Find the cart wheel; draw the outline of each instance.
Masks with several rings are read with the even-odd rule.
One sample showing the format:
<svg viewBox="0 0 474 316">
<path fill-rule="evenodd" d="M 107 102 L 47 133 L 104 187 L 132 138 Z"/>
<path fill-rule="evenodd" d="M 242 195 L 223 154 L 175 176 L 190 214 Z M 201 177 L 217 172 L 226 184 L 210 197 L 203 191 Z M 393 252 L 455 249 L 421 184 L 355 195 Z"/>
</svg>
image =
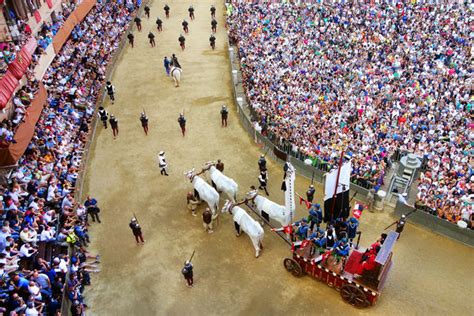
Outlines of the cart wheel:
<svg viewBox="0 0 474 316">
<path fill-rule="evenodd" d="M 285 258 L 284 260 L 284 264 L 285 268 L 288 272 L 291 272 L 293 276 L 298 277 L 302 276 L 303 272 L 301 267 L 299 263 L 293 259 L 289 258 Z"/>
<path fill-rule="evenodd" d="M 346 284 L 341 288 L 340 292 L 342 299 L 351 305 L 357 308 L 363 308 L 368 307 L 369 303 L 364 293 L 361 289 L 356 286 L 352 284 Z"/>
</svg>

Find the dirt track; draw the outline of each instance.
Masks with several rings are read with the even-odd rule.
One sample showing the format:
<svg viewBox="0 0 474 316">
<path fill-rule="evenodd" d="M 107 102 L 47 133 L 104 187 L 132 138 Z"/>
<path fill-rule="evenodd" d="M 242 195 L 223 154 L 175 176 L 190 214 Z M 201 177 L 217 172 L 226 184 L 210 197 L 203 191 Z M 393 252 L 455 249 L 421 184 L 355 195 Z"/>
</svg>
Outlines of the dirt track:
<svg viewBox="0 0 474 316">
<path fill-rule="evenodd" d="M 265 227 L 264 252 L 259 259 L 254 259 L 254 250 L 247 236 L 235 237 L 230 216 L 224 213 L 214 234 L 203 233 L 200 216 L 192 217 L 186 209 L 186 194 L 192 187 L 182 174 L 193 167 L 199 168 L 205 161 L 221 158 L 225 164 L 225 173 L 238 182 L 240 198 L 257 179 L 257 162 L 259 150 L 241 127 L 232 102 L 231 83 L 222 5 L 217 6 L 218 27 L 216 51 L 210 50 L 208 39 L 210 32 L 210 1 L 195 2 L 196 20 L 191 23 L 187 17 L 188 1 L 170 1 L 171 15 L 169 20 L 164 19 L 163 1 L 155 0 L 151 8 L 151 20 L 143 19 L 142 33 L 135 32 L 135 49 L 128 47 L 119 61 L 112 81 L 117 89 L 117 102 L 113 105 L 106 103 L 107 110 L 118 117 L 120 132 L 117 140 L 113 140 L 112 131 L 98 126 L 89 161 L 85 190 L 99 200 L 103 222 L 91 228 L 93 243 L 91 248 L 102 255 L 101 272 L 93 276 L 93 286 L 85 292 L 90 315 L 284 315 L 289 313 L 302 315 L 329 314 L 438 315 L 442 314 L 467 315 L 474 307 L 469 298 L 474 289 L 470 275 L 474 262 L 472 249 L 408 224 L 395 250 L 394 259 L 395 263 L 385 289 L 376 306 L 362 311 L 354 309 L 342 301 L 338 292 L 309 277 L 295 279 L 283 269 L 282 260 L 291 254 L 287 245 Z M 369 245 L 393 219 L 386 213 L 372 214 L 367 212 L 362 216 L 363 245 Z M 176 89 L 164 72 L 162 59 L 176 52 L 183 69 L 182 86 Z M 280 165 L 269 161 L 270 198 L 283 204 L 283 194 L 279 189 L 282 172 Z M 186 289 L 180 270 L 184 260 L 192 253 L 195 248 L 195 288 Z M 134 211 L 144 228 L 146 245 L 137 247 L 127 225 Z M 156 158 L 159 150 L 165 150 L 170 166 L 170 177 L 160 176 Z M 177 40 L 181 30 L 181 22 L 184 17 L 190 22 L 185 52 L 180 52 Z M 222 104 L 230 105 L 229 128 L 221 129 L 219 109 Z M 138 119 L 143 107 L 150 118 L 150 133 L 145 137 Z M 184 108 L 188 123 L 188 134 L 182 138 L 176 118 Z M 303 194 L 309 183 L 307 179 L 297 176 L 296 191 Z M 158 15 L 164 20 L 164 32 L 157 35 L 154 22 Z M 156 35 L 157 48 L 150 48 L 146 36 L 151 29 Z M 321 187 L 318 185 L 318 200 L 321 200 Z M 300 206 L 297 211 L 300 218 L 304 213 Z"/>
</svg>

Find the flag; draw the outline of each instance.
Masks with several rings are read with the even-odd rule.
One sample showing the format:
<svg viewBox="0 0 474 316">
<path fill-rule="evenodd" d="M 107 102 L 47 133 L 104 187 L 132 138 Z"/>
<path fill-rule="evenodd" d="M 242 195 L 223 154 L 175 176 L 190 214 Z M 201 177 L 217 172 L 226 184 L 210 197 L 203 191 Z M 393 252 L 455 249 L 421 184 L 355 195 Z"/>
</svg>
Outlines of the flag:
<svg viewBox="0 0 474 316">
<path fill-rule="evenodd" d="M 311 206 L 311 203 L 308 201 L 304 199 L 302 198 L 304 197 L 299 196 L 299 203 L 300 205 L 304 202 L 308 210 Z"/>
<path fill-rule="evenodd" d="M 339 181 L 337 179 L 338 169 L 334 169 L 325 175 L 325 186 L 324 209 L 324 221 L 327 222 L 332 219 L 334 220 L 341 217 L 346 218 L 349 216 L 350 212 L 349 198 L 350 179 L 352 168 L 351 161 L 347 161 L 341 166 L 340 170 Z M 338 185 L 336 189 L 336 182 L 338 182 Z M 331 214 L 332 210 L 335 214 Z M 336 196 L 333 195 L 336 191 Z M 332 209 L 334 204 L 334 210 Z"/>
<path fill-rule="evenodd" d="M 354 206 L 354 208 L 352 214 L 356 219 L 360 219 L 360 218 L 365 207 L 366 206 L 358 202 L 356 202 Z"/>
</svg>

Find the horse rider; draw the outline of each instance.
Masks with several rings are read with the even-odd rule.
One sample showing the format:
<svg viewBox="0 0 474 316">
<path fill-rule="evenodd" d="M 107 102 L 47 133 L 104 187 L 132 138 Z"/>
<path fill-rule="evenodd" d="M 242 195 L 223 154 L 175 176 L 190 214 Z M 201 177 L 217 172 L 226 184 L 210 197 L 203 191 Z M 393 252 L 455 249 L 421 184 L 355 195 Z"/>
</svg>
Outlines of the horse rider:
<svg viewBox="0 0 474 316">
<path fill-rule="evenodd" d="M 159 152 L 158 161 L 160 170 L 160 174 L 162 175 L 169 176 L 167 173 L 166 169 L 167 167 L 167 163 L 164 150 Z"/>
<path fill-rule="evenodd" d="M 216 33 L 217 21 L 213 18 L 211 22 L 211 29 L 213 33 Z"/>
<path fill-rule="evenodd" d="M 215 168 L 216 166 L 216 169 L 223 173 L 224 171 L 224 163 L 219 159 L 218 158 Z"/>
<path fill-rule="evenodd" d="M 110 81 L 107 81 L 106 84 L 107 93 L 109 96 L 111 100 L 112 104 L 114 104 L 115 99 L 114 95 L 115 91 L 115 88 Z"/>
<path fill-rule="evenodd" d="M 211 18 L 215 19 L 213 18 L 215 18 L 216 9 L 214 5 L 211 5 L 210 11 L 211 13 Z"/>
<path fill-rule="evenodd" d="M 100 119 L 102 122 L 105 129 L 107 128 L 107 126 L 108 114 L 106 110 L 101 106 L 99 109 L 97 114 Z"/>
<path fill-rule="evenodd" d="M 118 125 L 118 121 L 112 113 L 110 116 L 109 122 L 111 126 L 113 132 L 113 136 L 115 140 L 119 132 Z"/>
<path fill-rule="evenodd" d="M 162 23 L 163 23 L 161 19 L 158 17 L 156 21 L 157 28 L 158 32 L 161 32 L 162 30 Z"/>
<path fill-rule="evenodd" d="M 163 62 L 163 64 L 165 68 L 166 74 L 167 72 L 167 76 L 170 76 L 170 65 L 172 64 L 172 60 L 171 62 L 165 55 Z"/>
<path fill-rule="evenodd" d="M 188 26 L 188 22 L 185 20 L 184 19 L 182 23 L 183 29 L 183 31 L 187 34 L 189 31 Z"/>
<path fill-rule="evenodd" d="M 212 33 L 209 39 L 210 45 L 214 51 L 215 48 L 215 42 L 216 38 Z"/>
<path fill-rule="evenodd" d="M 140 121 L 143 129 L 146 135 L 147 135 L 148 131 L 148 118 L 144 112 L 142 112 L 140 116 Z"/>
<path fill-rule="evenodd" d="M 192 5 L 190 5 L 190 7 L 188 9 L 190 19 L 193 20 L 195 19 L 194 13 L 194 9 Z"/>
<path fill-rule="evenodd" d="M 131 33 L 130 32 L 127 36 L 129 43 L 133 49 L 134 46 L 134 35 Z"/>
<path fill-rule="evenodd" d="M 221 121 L 222 127 L 227 127 L 228 110 L 226 106 L 227 105 L 223 105 L 220 112 L 221 114 Z"/>
<path fill-rule="evenodd" d="M 180 126 L 183 137 L 185 136 L 186 126 L 186 120 L 183 113 L 180 113 L 178 120 L 179 126 Z"/>
<path fill-rule="evenodd" d="M 183 69 L 182 68 L 180 64 L 179 65 L 178 58 L 174 55 L 176 54 L 172 54 L 171 62 L 171 66 L 172 65 L 175 67 Z"/>
<path fill-rule="evenodd" d="M 170 8 L 167 3 L 164 7 L 165 14 L 167 19 L 169 18 Z"/>
<path fill-rule="evenodd" d="M 178 39 L 178 40 L 180 44 L 181 49 L 184 50 L 185 48 L 185 38 L 181 33 Z"/>
<path fill-rule="evenodd" d="M 262 154 L 259 159 L 258 162 L 259 170 L 261 171 L 265 171 L 266 169 L 266 162 L 265 155 Z"/>
</svg>

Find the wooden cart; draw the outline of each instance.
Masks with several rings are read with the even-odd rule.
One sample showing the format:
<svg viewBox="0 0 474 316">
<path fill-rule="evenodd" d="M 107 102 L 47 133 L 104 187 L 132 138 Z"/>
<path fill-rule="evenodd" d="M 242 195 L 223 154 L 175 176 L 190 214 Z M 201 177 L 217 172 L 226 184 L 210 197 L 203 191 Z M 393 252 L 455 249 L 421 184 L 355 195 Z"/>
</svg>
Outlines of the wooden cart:
<svg viewBox="0 0 474 316">
<path fill-rule="evenodd" d="M 375 259 L 375 268 L 359 276 L 354 275 L 354 269 L 363 255 L 364 251 L 352 250 L 347 260 L 324 260 L 318 263 L 314 260 L 319 257 L 319 253 L 311 254 L 311 245 L 303 248 L 299 248 L 296 242 L 292 248 L 293 258 L 285 258 L 283 262 L 285 269 L 297 277 L 307 274 L 317 279 L 340 292 L 342 299 L 351 305 L 358 308 L 363 308 L 375 304 L 383 288 L 392 265 L 392 249 L 398 237 L 398 233 L 394 232 L 390 232 Z"/>
</svg>

